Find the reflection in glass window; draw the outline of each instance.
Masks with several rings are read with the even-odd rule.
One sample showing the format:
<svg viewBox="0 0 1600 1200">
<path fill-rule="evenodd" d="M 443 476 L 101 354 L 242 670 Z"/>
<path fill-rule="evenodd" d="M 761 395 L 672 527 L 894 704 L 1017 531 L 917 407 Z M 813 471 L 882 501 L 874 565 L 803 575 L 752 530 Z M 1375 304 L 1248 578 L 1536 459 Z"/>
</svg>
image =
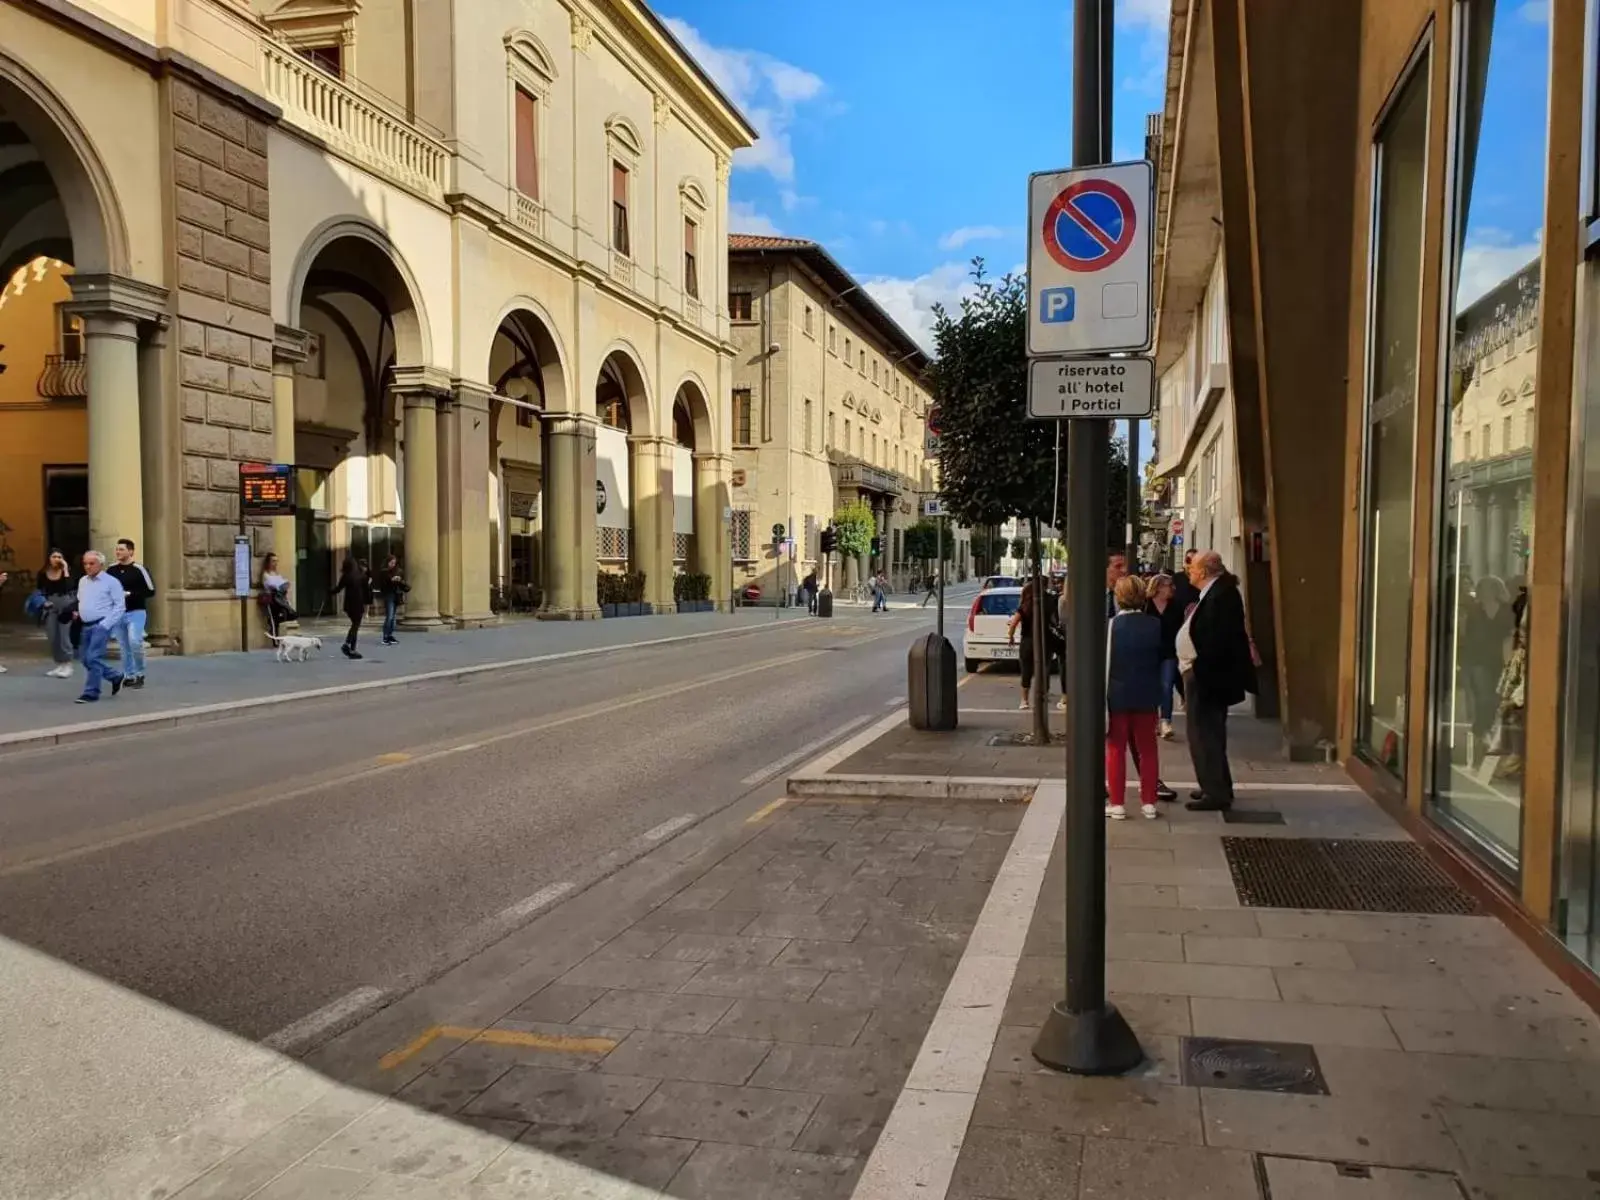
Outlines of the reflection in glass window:
<svg viewBox="0 0 1600 1200">
<path fill-rule="evenodd" d="M 1411 531 L 1425 169 L 1428 126 L 1428 59 L 1425 55 L 1406 80 L 1380 130 L 1376 146 L 1372 275 L 1370 282 L 1363 547 L 1358 707 L 1356 741 L 1362 752 L 1401 778 L 1404 772 L 1409 615 L 1413 591 Z"/>
<path fill-rule="evenodd" d="M 1458 150 L 1452 167 L 1454 222 L 1445 295 L 1450 304 L 1446 427 L 1481 431 L 1480 457 L 1450 455 L 1439 497 L 1440 579 L 1434 638 L 1433 756 L 1430 789 L 1435 810 L 1457 821 L 1509 866 L 1517 862 L 1520 840 L 1528 556 L 1533 520 L 1532 466 L 1542 214 L 1544 207 L 1549 30 L 1520 17 L 1516 6 L 1482 0 L 1462 0 L 1457 9 L 1460 49 Z"/>
</svg>

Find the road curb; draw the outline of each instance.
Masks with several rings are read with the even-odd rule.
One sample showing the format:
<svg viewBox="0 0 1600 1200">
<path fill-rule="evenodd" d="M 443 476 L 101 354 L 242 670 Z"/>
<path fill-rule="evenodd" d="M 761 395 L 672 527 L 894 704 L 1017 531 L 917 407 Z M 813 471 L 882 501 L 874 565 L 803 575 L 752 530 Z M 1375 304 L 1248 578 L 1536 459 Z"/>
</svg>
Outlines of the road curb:
<svg viewBox="0 0 1600 1200">
<path fill-rule="evenodd" d="M 508 660 L 471 665 L 266 696 L 261 696 L 34 730 L 0 734 L 0 756 L 18 751 L 97 740 L 131 732 L 168 728 L 228 718 L 254 710 L 292 703 L 445 682 L 461 682 L 488 674 L 569 660 L 732 635 L 763 632 L 793 627 L 791 623 L 777 622 L 741 628 L 697 632 L 609 646 L 585 648 Z"/>
</svg>

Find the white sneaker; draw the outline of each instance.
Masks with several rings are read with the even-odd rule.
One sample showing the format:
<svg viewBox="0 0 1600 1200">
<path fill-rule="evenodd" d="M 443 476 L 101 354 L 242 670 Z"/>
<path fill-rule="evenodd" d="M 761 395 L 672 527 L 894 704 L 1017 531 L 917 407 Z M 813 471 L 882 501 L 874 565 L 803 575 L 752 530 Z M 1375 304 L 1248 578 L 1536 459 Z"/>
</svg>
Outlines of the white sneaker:
<svg viewBox="0 0 1600 1200">
<path fill-rule="evenodd" d="M 46 672 L 47 677 L 58 678 L 66 678 L 70 677 L 70 668 L 65 664 L 58 664 Z"/>
<path fill-rule="evenodd" d="M 1162 739 L 1170 740 L 1173 736 L 1173 723 L 1169 720 L 1163 720 L 1160 722 L 1159 735 Z"/>
<path fill-rule="evenodd" d="M 1055 710 L 1059 712 L 1063 712 L 1067 711 L 1067 703 L 1064 695 L 1057 703 L 1055 706 Z"/>
<path fill-rule="evenodd" d="M 1029 699 L 1024 698 L 1020 703 L 1018 707 L 1020 712 L 1028 710 L 1031 706 Z"/>
<path fill-rule="evenodd" d="M 0 674 L 6 673 L 6 668 L 2 665 L 0 665 Z"/>
<path fill-rule="evenodd" d="M 1145 819 L 1152 820 L 1157 819 L 1159 814 L 1156 806 L 1146 804 L 1141 807 L 1142 814 Z"/>
<path fill-rule="evenodd" d="M 1126 810 L 1124 805 L 1120 804 L 1111 804 L 1106 806 L 1105 812 L 1107 817 L 1113 820 L 1126 820 Z"/>
</svg>

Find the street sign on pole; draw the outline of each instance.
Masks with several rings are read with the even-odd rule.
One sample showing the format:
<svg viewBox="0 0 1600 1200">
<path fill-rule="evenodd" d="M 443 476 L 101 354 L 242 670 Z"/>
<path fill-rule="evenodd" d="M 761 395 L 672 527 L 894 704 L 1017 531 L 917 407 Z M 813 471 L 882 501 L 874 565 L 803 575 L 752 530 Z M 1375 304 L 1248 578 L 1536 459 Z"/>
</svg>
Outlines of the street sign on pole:
<svg viewBox="0 0 1600 1200">
<path fill-rule="evenodd" d="M 1034 419 L 1146 417 L 1153 412 L 1155 389 L 1154 363 L 1150 357 L 1056 358 L 1033 358 L 1029 364 L 1028 415 Z"/>
<path fill-rule="evenodd" d="M 1142 160 L 1034 174 L 1030 177 L 1028 258 L 1029 300 L 1027 351 L 1032 356 L 1146 351 L 1150 347 L 1153 333 L 1152 275 L 1153 267 L 1152 211 L 1153 167 Z"/>
<path fill-rule="evenodd" d="M 931 405 L 926 415 L 925 432 L 925 459 L 936 459 L 940 456 L 941 432 L 939 423 L 940 409 L 939 405 Z"/>
<path fill-rule="evenodd" d="M 946 515 L 941 497 L 928 497 L 923 500 L 923 516 L 930 518 L 942 517 Z"/>
</svg>

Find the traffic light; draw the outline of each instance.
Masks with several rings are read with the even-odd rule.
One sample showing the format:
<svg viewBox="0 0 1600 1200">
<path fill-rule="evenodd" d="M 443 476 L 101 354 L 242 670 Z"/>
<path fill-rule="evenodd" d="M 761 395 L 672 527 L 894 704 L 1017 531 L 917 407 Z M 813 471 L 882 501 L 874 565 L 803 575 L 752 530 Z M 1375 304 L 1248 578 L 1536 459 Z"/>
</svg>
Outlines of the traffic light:
<svg viewBox="0 0 1600 1200">
<path fill-rule="evenodd" d="M 873 536 L 870 545 L 870 552 L 872 556 L 877 556 L 881 555 L 882 549 L 882 541 L 880 536 Z"/>
<path fill-rule="evenodd" d="M 781 523 L 775 523 L 772 528 L 772 534 L 774 542 L 780 542 L 784 539 L 785 531 L 785 526 Z"/>
<path fill-rule="evenodd" d="M 833 526 L 829 525 L 821 531 L 820 550 L 825 555 L 831 554 L 837 549 L 837 535 Z"/>
</svg>

